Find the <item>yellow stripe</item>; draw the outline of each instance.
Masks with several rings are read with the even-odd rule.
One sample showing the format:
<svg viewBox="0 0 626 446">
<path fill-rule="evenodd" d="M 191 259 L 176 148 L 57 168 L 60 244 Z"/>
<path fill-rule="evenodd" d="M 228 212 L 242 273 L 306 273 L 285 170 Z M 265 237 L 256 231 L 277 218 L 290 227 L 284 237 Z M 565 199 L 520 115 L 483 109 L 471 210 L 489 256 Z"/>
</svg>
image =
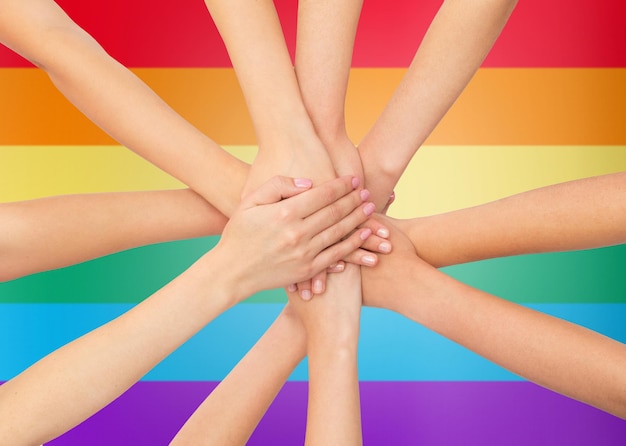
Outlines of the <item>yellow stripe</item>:
<svg viewBox="0 0 626 446">
<path fill-rule="evenodd" d="M 480 70 L 461 97 L 446 116 L 426 144 L 435 145 L 626 145 L 626 127 L 623 122 L 626 111 L 626 69 L 545 69 L 500 68 Z M 3 102 L 0 112 L 0 145 L 105 145 L 114 143 L 76 110 L 60 95 L 41 71 L 34 69 L 0 69 L 0 96 Z M 255 137 L 242 95 L 232 69 L 135 69 L 134 71 L 177 111 L 221 145 L 255 145 Z M 353 69 L 347 100 L 347 121 L 351 135 L 357 143 L 372 125 L 399 82 L 405 69 Z"/>
<path fill-rule="evenodd" d="M 577 179 L 622 171 L 626 171 L 626 146 L 427 146 L 420 149 L 407 169 L 396 189 L 397 198 L 390 210 L 390 215 L 400 218 L 405 218 L 439 213 L 484 203 L 531 189 Z"/>
<path fill-rule="evenodd" d="M 121 146 L 0 146 L 0 202 L 17 201 L 63 194 L 166 189 L 175 189 L 185 187 L 181 183 L 132 152 Z M 249 163 L 253 160 L 257 147 L 238 146 L 225 148 L 231 153 Z"/>
<path fill-rule="evenodd" d="M 626 170 L 626 146 L 425 146 L 418 152 L 396 189 L 397 199 L 391 210 L 390 215 L 403 218 L 441 212 L 482 203 L 526 190 L 570 180 Z M 15 201 L 59 194 L 179 188 L 184 186 L 121 146 L 0 146 L 0 202 Z M 255 146 L 228 146 L 228 151 L 246 162 L 251 162 L 256 152 Z"/>
</svg>

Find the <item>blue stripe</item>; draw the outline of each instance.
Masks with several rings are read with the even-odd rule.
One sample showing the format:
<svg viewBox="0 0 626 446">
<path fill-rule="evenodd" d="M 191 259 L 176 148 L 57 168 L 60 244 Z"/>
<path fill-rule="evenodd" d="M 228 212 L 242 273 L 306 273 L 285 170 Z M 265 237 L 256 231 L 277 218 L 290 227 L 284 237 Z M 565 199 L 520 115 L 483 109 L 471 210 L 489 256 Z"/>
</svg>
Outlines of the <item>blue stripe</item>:
<svg viewBox="0 0 626 446">
<path fill-rule="evenodd" d="M 360 362 L 360 379 L 368 381 L 506 381 L 521 379 L 507 371 L 407 319 L 387 311 L 364 308 L 362 319 Z M 2 304 L 0 308 L 0 380 L 7 380 L 40 358 L 64 344 L 121 314 L 132 306 L 125 304 Z M 283 307 L 278 304 L 248 305 L 237 306 L 221 316 L 175 352 L 146 376 L 144 380 L 169 381 L 221 380 L 262 334 Z M 534 304 L 531 308 L 580 324 L 626 343 L 626 304 Z M 291 380 L 307 380 L 306 364 L 302 363 L 293 374 Z"/>
</svg>

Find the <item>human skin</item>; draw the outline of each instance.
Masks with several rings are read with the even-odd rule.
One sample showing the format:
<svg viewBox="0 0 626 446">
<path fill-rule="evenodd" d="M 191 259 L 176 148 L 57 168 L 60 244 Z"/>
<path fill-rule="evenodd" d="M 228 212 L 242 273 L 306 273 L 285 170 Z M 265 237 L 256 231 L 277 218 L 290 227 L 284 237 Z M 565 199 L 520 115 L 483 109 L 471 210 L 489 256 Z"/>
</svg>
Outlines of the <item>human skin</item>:
<svg viewBox="0 0 626 446">
<path fill-rule="evenodd" d="M 295 70 L 302 100 L 317 134 L 330 156 L 336 172 L 362 172 L 361 155 L 365 168 L 378 174 L 364 175 L 375 189 L 374 200 L 381 209 L 386 204 L 395 184 L 412 156 L 475 73 L 506 21 L 515 2 L 483 3 L 472 6 L 474 14 L 466 20 L 467 8 L 460 2 L 447 2 L 436 18 L 399 91 L 366 139 L 359 154 L 347 136 L 344 115 L 344 103 L 355 31 L 361 4 L 358 0 L 328 3 L 303 1 L 299 3 Z M 347 367 L 328 377 L 326 388 L 315 386 L 324 369 L 312 355 L 333 354 L 332 344 L 326 344 L 324 352 L 314 346 L 323 344 L 315 334 L 309 352 L 311 389 L 310 390 L 306 440 L 312 444 L 357 444 L 361 442 L 358 404 L 346 404 L 331 412 L 328 407 L 336 407 L 336 401 L 358 402 L 358 389 L 353 384 L 359 379 L 354 372 L 357 366 Z M 237 8 L 235 15 L 225 7 L 220 12 L 216 22 L 233 58 L 235 69 L 251 59 L 244 51 L 257 51 L 256 39 L 250 38 L 247 43 L 236 46 L 228 43 L 238 40 L 248 30 L 249 22 L 237 33 L 235 28 L 219 27 L 228 15 L 239 20 L 241 10 Z M 219 405 L 210 396 L 180 432 L 190 441 L 213 438 L 208 431 L 210 424 L 196 420 Z M 434 63 L 423 63 L 425 59 L 441 51 L 455 50 L 461 33 L 455 26 L 466 25 L 464 30 L 474 34 L 464 37 L 461 53 L 450 65 L 446 59 L 451 55 L 445 53 Z M 238 427 L 242 433 L 236 440 L 246 440 L 260 416 L 256 414 L 238 418 Z M 245 92 L 254 64 L 248 64 L 248 73 L 240 77 Z M 267 79 L 283 79 L 290 76 L 286 67 L 283 76 L 261 76 L 260 85 Z M 273 156 L 261 157 L 261 165 L 273 167 Z M 408 123 L 407 116 L 418 108 L 420 119 Z M 300 305 L 292 305 L 302 319 L 309 317 Z M 229 392 L 223 388 L 214 399 L 226 403 L 223 399 Z M 378 178 L 380 158 L 384 158 L 384 177 Z M 280 52 L 280 48 L 259 53 L 263 58 Z M 263 387 L 277 391 L 277 382 L 264 382 Z M 398 94 L 405 94 L 408 89 L 412 93 L 408 100 L 398 99 Z M 332 291 L 326 291 L 325 298 L 342 299 Z M 239 377 L 247 375 L 242 364 L 235 373 Z M 275 19 L 272 36 L 279 40 Z M 429 96 L 432 92 L 444 90 L 445 94 Z M 223 385 L 232 389 L 234 378 Z M 287 93 L 295 104 L 298 95 Z M 266 401 L 256 406 L 266 408 L 270 403 Z M 279 380 L 284 372 L 270 375 Z M 347 283 L 341 290 L 349 293 L 350 287 Z M 306 289 L 306 284 L 299 284 L 300 293 Z M 251 99 L 250 105 L 265 103 Z M 403 121 L 390 123 L 400 115 Z M 399 164 L 389 161 L 397 155 Z M 424 85 L 423 79 L 429 79 L 432 83 Z M 288 84 L 293 92 L 293 83 L 291 79 Z M 392 132 L 405 131 L 404 136 Z M 358 336 L 351 339 L 355 346 Z M 287 59 L 283 50 L 284 67 Z M 264 131 L 264 126 L 260 125 L 257 130 Z M 259 362 L 255 368 L 265 367 Z M 356 354 L 350 357 L 356 363 Z M 349 277 L 346 273 L 339 281 Z M 330 411 L 333 417 L 325 417 Z"/>
<path fill-rule="evenodd" d="M 366 184 L 379 210 L 385 205 L 397 182 L 413 156 L 469 83 L 501 32 L 518 0 L 479 0 L 473 1 L 445 0 L 428 29 L 404 77 L 372 128 L 358 145 L 365 173 Z"/>
<path fill-rule="evenodd" d="M 368 228 L 349 233 L 368 218 L 367 206 L 356 187 L 359 183 L 354 178 L 344 177 L 310 190 L 312 181 L 276 177 L 245 198 L 227 225 L 217 246 L 202 257 L 180 276 L 123 315 L 52 353 L 0 387 L 0 445 L 42 444 L 68 430 L 120 395 L 165 357 L 218 315 L 253 293 L 308 277 L 357 248 L 371 232 Z"/>
<path fill-rule="evenodd" d="M 26 201 L 0 204 L 0 225 L 3 229 L 0 239 L 0 281 L 8 281 L 30 274 L 75 264 L 108 254 L 139 246 L 166 241 L 220 234 L 228 219 L 191 189 L 166 191 L 107 193 L 59 196 Z"/>
<path fill-rule="evenodd" d="M 318 109 L 314 100 L 308 102 L 314 110 L 308 109 L 300 86 L 319 75 L 326 81 L 327 97 L 337 98 L 338 104 L 337 116 L 343 116 L 343 104 L 350 66 L 352 44 L 361 2 L 341 2 L 331 5 L 305 2 L 299 6 L 299 23 L 307 32 L 299 32 L 297 51 L 304 51 L 309 63 L 301 68 L 296 60 L 296 74 L 293 69 L 273 2 L 265 0 L 252 3 L 240 0 L 205 0 L 206 4 L 225 43 L 248 105 L 259 143 L 259 152 L 252 166 L 246 187 L 251 187 L 270 174 L 307 175 L 317 181 L 335 176 L 337 168 L 320 139 L 312 117 Z M 319 326 L 307 323 L 311 380 L 306 438 L 306 444 L 361 444 L 360 413 L 356 359 L 358 332 L 351 338 L 353 355 L 345 358 L 347 344 L 339 342 L 333 331 L 318 332 Z M 329 297 L 308 308 L 300 305 L 293 306 L 304 321 L 324 311 L 312 309 L 331 307 L 328 302 L 344 299 L 344 294 L 359 297 L 351 301 L 360 309 L 360 277 L 357 266 L 347 265 L 344 273 L 333 278 L 334 288 L 325 290 L 319 277 L 314 277 L 312 286 L 307 283 L 298 285 L 300 296 L 307 301 L 312 297 L 312 292 L 324 292 Z M 338 17 L 330 27 L 319 15 L 330 5 L 334 12 L 336 4 L 352 14 L 349 26 L 342 28 Z M 360 164 L 357 171 L 350 166 L 340 166 L 353 175 L 361 173 Z M 344 368 L 336 366 L 333 361 L 338 357 L 345 357 Z M 318 33 L 326 37 L 321 39 L 309 31 L 318 25 Z M 332 422 L 327 415 L 329 406 L 334 407 Z M 352 151 L 358 162 L 358 155 L 352 146 Z M 337 104 L 330 104 L 330 108 L 337 108 Z M 317 87 L 306 90 L 312 93 Z"/>
<path fill-rule="evenodd" d="M 95 40 L 68 17 L 64 11 L 52 0 L 0 0 L 0 42 L 24 57 L 47 73 L 53 83 L 64 96 L 92 121 L 120 143 L 178 179 L 202 196 L 224 215 L 230 215 L 238 205 L 247 172 L 246 164 L 229 154 L 213 141 L 181 117 L 136 76 L 107 54 Z M 227 189 L 223 184 L 231 184 Z"/>
<path fill-rule="evenodd" d="M 380 216 L 366 224 L 375 232 L 381 222 L 390 230 L 394 249 L 390 255 L 383 256 L 375 270 L 363 270 L 363 304 L 395 311 L 523 377 L 549 389 L 591 405 L 622 418 L 626 418 L 626 377 L 623 372 L 626 366 L 626 345 L 596 332 L 488 294 L 465 285 L 440 272 L 416 254 L 441 266 L 486 258 L 542 252 L 575 250 L 626 243 L 626 173 L 617 173 L 548 186 L 475 207 L 413 220 L 398 220 Z M 206 438 L 206 444 L 244 444 L 291 372 L 307 353 L 306 330 L 290 302 L 274 323 L 243 359 L 202 404 L 180 433 L 194 432 L 197 438 Z M 225 406 L 229 417 L 237 417 L 237 435 L 213 442 L 217 431 L 211 417 Z M 263 358 L 279 356 L 281 360 L 265 362 Z"/>
</svg>

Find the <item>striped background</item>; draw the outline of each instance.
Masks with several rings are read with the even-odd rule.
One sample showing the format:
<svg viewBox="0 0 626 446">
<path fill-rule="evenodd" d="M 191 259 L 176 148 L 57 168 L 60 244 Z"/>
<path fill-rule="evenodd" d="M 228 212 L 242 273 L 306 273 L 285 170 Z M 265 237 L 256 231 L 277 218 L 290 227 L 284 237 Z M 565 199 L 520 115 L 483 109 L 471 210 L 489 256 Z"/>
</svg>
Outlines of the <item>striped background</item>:
<svg viewBox="0 0 626 446">
<path fill-rule="evenodd" d="M 626 4 L 621 0 L 608 0 L 600 4 L 592 0 L 521 1 L 502 36 L 472 83 L 422 148 L 400 183 L 391 215 L 402 217 L 424 215 L 468 206 L 548 184 L 626 169 Z M 364 309 L 360 357 L 365 444 L 538 444 L 624 444 L 626 422 L 539 388 L 411 322 L 388 312 Z M 251 160 L 256 149 L 252 128 L 228 58 L 202 2 L 111 0 L 99 3 L 62 0 L 57 1 L 115 57 L 132 69 L 185 117 L 242 159 Z M 175 188 L 182 185 L 113 142 L 69 105 L 42 74 L 5 48 L 0 48 L 0 201 L 11 201 L 67 193 Z M 209 238 L 139 248 L 56 271 L 39 274 L 0 285 L 0 380 L 7 380 L 50 351 L 118 315 L 180 273 L 216 241 Z M 124 396 L 79 427 L 50 444 L 164 444 L 199 403 L 253 343 L 279 312 L 285 297 L 278 291 L 262 293 L 226 313 L 158 366 Z M 626 342 L 626 282 L 623 277 L 626 245 L 596 250 L 492 260 L 445 269 L 456 278 L 507 299 L 576 322 Z M 374 120 L 395 87 L 440 2 L 366 0 L 357 42 L 347 107 L 349 131 L 357 142 Z M 256 432 L 250 444 L 299 444 L 303 438 L 306 403 L 306 365 L 301 363 Z M 277 5 L 292 49 L 296 1 L 278 0 Z"/>
</svg>

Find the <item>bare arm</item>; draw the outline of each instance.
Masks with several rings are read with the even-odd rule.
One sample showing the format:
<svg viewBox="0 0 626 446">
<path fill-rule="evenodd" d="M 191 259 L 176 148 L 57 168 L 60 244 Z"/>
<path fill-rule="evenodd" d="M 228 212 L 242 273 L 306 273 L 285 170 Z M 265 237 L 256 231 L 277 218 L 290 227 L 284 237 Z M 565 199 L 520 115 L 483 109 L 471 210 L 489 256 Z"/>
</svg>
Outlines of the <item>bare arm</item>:
<svg viewBox="0 0 626 446">
<path fill-rule="evenodd" d="M 392 227 L 391 237 L 394 243 L 394 253 L 383 258 L 372 275 L 368 269 L 363 272 L 364 302 L 368 305 L 391 309 L 460 344 L 482 356 L 533 382 L 626 419 L 626 376 L 623 372 L 626 368 L 626 345 L 587 329 L 504 300 L 467 286 L 445 275 L 416 256 L 414 249 L 408 238 Z"/>
<path fill-rule="evenodd" d="M 248 178 L 246 189 L 255 187 L 275 174 L 313 178 L 316 182 L 328 180 L 336 175 L 324 147 L 317 136 L 303 103 L 298 84 L 273 2 L 269 0 L 262 0 L 251 2 L 243 0 L 204 0 L 225 43 L 244 94 L 253 123 L 258 141 L 259 151 Z"/>
<path fill-rule="evenodd" d="M 63 267 L 134 247 L 173 240 L 220 234 L 227 220 L 222 214 L 191 190 L 111 193 L 59 196 L 28 201 L 0 204 L 0 281 L 10 280 L 33 273 Z"/>
<path fill-rule="evenodd" d="M 383 207 L 410 160 L 470 81 L 500 33 L 515 5 L 517 0 L 445 0 L 429 28 L 405 76 L 374 126 L 359 145 L 368 188 L 372 189 L 373 199 L 379 210 Z"/>
<path fill-rule="evenodd" d="M 437 267 L 491 258 L 523 254 L 586 249 L 626 243 L 626 172 L 571 181 L 525 192 L 478 206 L 423 218 L 395 222 L 406 232 L 422 258 Z"/>
<path fill-rule="evenodd" d="M 198 408 L 185 424 L 171 444 L 221 445 L 240 445 L 246 443 L 263 416 L 293 370 L 306 354 L 306 333 L 301 321 L 288 304 L 279 317 L 246 355 Z"/>
<path fill-rule="evenodd" d="M 122 393 L 168 354 L 223 311 L 254 292 L 298 280 L 318 271 L 352 251 L 363 242 L 364 230 L 358 231 L 340 243 L 332 245 L 366 219 L 359 193 L 354 191 L 349 178 L 344 177 L 301 195 L 297 195 L 311 187 L 310 181 L 301 186 L 289 179 L 276 178 L 248 196 L 229 222 L 218 245 L 172 282 L 122 316 L 52 353 L 0 388 L 0 444 L 37 444 L 55 437 L 86 418 Z"/>
<path fill-rule="evenodd" d="M 95 123 L 119 142 L 186 184 L 201 195 L 227 216 L 236 208 L 241 192 L 240 185 L 244 182 L 247 171 L 246 165 L 224 151 L 214 142 L 183 119 L 131 72 L 109 56 L 96 41 L 70 19 L 53 0 L 1 0 L 0 41 L 45 71 L 59 90 L 80 110 Z M 228 189 L 221 188 L 222 184 L 233 184 Z"/>
</svg>

